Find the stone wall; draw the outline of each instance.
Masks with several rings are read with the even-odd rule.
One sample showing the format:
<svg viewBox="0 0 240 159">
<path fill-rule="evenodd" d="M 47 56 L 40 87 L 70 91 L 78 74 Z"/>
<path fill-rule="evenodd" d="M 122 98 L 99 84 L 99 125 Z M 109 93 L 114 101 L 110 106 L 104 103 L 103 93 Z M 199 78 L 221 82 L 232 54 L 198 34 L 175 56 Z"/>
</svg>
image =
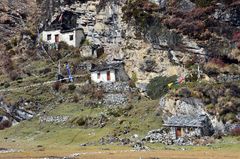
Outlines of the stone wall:
<svg viewBox="0 0 240 159">
<path fill-rule="evenodd" d="M 115 94 L 105 94 L 103 99 L 103 103 L 108 106 L 112 106 L 125 105 L 128 101 L 127 95 L 122 93 L 119 93 Z"/>
<path fill-rule="evenodd" d="M 98 86 L 100 88 L 102 88 L 105 93 L 117 93 L 130 92 L 130 88 L 128 82 L 116 82 L 112 83 L 99 83 Z"/>
<path fill-rule="evenodd" d="M 100 83 L 97 85 L 99 89 L 102 89 L 104 93 L 103 104 L 109 106 L 114 106 L 123 105 L 127 104 L 128 100 L 128 95 L 131 91 L 131 89 L 128 83 L 129 82 L 113 82 L 111 83 Z"/>
<path fill-rule="evenodd" d="M 217 76 L 216 80 L 218 80 L 216 81 L 222 83 L 225 82 L 231 82 L 240 81 L 240 75 L 230 75 L 222 74 L 218 76 Z"/>
<path fill-rule="evenodd" d="M 62 123 L 66 122 L 69 118 L 68 116 L 49 116 L 43 115 L 45 116 L 41 116 L 39 119 L 40 123 Z"/>
</svg>

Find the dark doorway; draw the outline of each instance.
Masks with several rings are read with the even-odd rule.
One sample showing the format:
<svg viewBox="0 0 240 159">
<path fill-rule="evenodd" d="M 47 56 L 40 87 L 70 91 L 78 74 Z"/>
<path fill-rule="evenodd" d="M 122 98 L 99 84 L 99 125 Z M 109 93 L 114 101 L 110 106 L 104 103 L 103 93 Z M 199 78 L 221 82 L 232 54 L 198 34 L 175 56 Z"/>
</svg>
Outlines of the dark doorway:
<svg viewBox="0 0 240 159">
<path fill-rule="evenodd" d="M 182 136 L 181 129 L 182 128 L 176 128 L 176 138 L 178 138 Z"/>
<path fill-rule="evenodd" d="M 56 35 L 55 36 L 55 43 L 59 43 L 59 34 L 58 34 Z"/>
<path fill-rule="evenodd" d="M 111 80 L 110 71 L 107 71 L 107 81 L 110 81 Z"/>
</svg>

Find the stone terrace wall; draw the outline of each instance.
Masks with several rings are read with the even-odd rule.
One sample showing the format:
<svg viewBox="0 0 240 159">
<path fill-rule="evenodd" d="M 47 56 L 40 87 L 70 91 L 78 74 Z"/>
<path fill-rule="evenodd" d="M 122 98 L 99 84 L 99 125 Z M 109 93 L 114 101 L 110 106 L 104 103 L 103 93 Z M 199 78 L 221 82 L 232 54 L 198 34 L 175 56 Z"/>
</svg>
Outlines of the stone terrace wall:
<svg viewBox="0 0 240 159">
<path fill-rule="evenodd" d="M 117 82 L 113 83 L 102 83 L 98 84 L 98 87 L 104 89 L 102 90 L 106 93 L 119 93 L 130 92 L 131 90 L 129 85 L 128 82 Z"/>
<path fill-rule="evenodd" d="M 102 83 L 98 84 L 98 88 L 101 88 L 104 92 L 103 104 L 107 106 L 118 106 L 127 104 L 128 100 L 128 96 L 131 92 L 131 89 L 128 83 L 129 82 L 117 82 L 113 83 Z"/>
</svg>

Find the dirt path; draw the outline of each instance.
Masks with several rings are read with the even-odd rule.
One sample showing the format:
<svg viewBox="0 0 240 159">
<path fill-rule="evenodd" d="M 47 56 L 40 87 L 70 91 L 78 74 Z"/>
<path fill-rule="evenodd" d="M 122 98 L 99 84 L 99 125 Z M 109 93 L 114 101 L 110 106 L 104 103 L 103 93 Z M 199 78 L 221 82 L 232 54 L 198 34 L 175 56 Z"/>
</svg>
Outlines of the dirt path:
<svg viewBox="0 0 240 159">
<path fill-rule="evenodd" d="M 54 156 L 56 158 L 63 157 L 84 159 L 240 159 L 240 152 L 236 152 L 215 150 L 195 151 L 197 150 L 191 151 L 174 151 L 166 150 L 150 151 L 146 151 L 116 150 L 117 151 L 109 150 L 104 151 L 88 152 L 67 152 L 67 150 L 58 151 L 54 150 L 53 151 L 49 150 L 45 151 L 46 150 L 42 150 L 40 151 L 24 152 L 10 153 L 0 154 L 0 158 L 2 159 L 17 158 L 46 158 L 46 159 Z"/>
<path fill-rule="evenodd" d="M 15 91 L 22 90 L 35 87 L 43 86 L 52 84 L 56 82 L 56 80 L 51 80 L 53 81 L 48 81 L 40 83 L 30 85 L 21 87 L 13 88 L 11 88 L 1 89 L 0 92 L 4 92 Z M 77 75 L 79 76 L 75 76 L 72 78 L 77 78 L 84 77 L 84 75 Z M 73 83 L 78 86 L 84 85 L 83 84 L 83 83 Z M 68 78 L 64 78 L 63 80 L 68 80 Z"/>
</svg>

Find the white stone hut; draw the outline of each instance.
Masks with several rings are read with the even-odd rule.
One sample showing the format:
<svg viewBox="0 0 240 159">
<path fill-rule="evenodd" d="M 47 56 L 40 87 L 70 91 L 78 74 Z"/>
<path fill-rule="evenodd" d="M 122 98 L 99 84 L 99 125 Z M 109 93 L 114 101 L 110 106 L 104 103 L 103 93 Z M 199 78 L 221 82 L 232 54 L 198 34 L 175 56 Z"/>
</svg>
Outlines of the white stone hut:
<svg viewBox="0 0 240 159">
<path fill-rule="evenodd" d="M 100 83 L 101 82 L 105 83 L 110 82 L 122 81 L 122 82 L 130 80 L 124 69 L 124 63 L 122 62 L 113 62 L 111 63 L 106 63 L 99 65 L 97 65 L 90 70 L 91 74 L 91 80 L 96 83 Z"/>
<path fill-rule="evenodd" d="M 79 47 L 81 43 L 81 42 L 85 37 L 83 30 L 84 29 L 78 28 L 74 28 L 76 29 L 63 30 L 59 29 L 51 30 L 47 30 L 43 31 L 41 36 L 43 41 L 49 44 L 56 44 L 60 42 L 64 42 L 71 46 L 75 47 Z"/>
</svg>

